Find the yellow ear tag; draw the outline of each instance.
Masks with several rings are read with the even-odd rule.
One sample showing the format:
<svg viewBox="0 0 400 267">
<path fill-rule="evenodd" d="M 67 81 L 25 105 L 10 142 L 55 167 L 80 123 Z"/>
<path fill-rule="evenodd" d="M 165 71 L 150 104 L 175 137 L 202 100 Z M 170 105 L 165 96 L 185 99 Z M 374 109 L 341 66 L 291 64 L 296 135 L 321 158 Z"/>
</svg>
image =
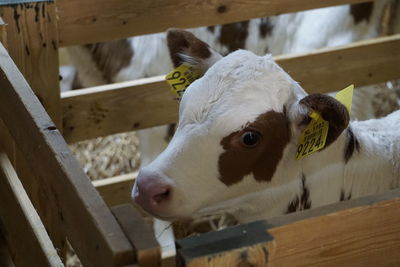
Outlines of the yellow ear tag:
<svg viewBox="0 0 400 267">
<path fill-rule="evenodd" d="M 302 133 L 299 138 L 299 144 L 297 148 L 296 157 L 294 157 L 298 160 L 303 158 L 323 148 L 325 145 L 326 140 L 329 126 L 329 122 L 323 119 L 319 113 L 313 110 L 310 115 L 311 121 L 304 131 Z"/>
<path fill-rule="evenodd" d="M 324 120 L 318 112 L 312 111 L 310 115 L 311 121 L 304 131 L 301 134 L 299 138 L 299 143 L 296 154 L 295 159 L 299 160 L 323 148 L 325 145 L 329 127 L 329 122 Z M 352 97 L 353 93 L 354 85 L 350 85 L 337 93 L 335 98 L 344 105 L 345 105 L 350 114 L 352 103 Z"/>
<path fill-rule="evenodd" d="M 344 105 L 345 105 L 349 113 L 351 112 L 352 104 L 352 99 L 354 87 L 354 85 L 353 84 L 343 89 L 336 94 L 335 98 Z"/>
<path fill-rule="evenodd" d="M 187 87 L 197 79 L 201 77 L 201 71 L 191 66 L 184 64 L 182 64 L 166 76 L 166 80 L 171 87 L 171 92 L 179 99 L 181 98 L 183 94 Z"/>
</svg>

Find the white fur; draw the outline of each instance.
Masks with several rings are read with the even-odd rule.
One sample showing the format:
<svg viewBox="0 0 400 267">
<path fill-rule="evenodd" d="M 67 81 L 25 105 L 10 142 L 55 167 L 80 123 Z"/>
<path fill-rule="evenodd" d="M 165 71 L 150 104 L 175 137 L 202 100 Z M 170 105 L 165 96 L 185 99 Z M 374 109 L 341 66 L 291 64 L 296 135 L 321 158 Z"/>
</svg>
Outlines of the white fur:
<svg viewBox="0 0 400 267">
<path fill-rule="evenodd" d="M 270 109 L 281 113 L 283 106 L 288 107 L 293 130 L 297 125 L 296 116 L 303 116 L 309 111 L 299 108 L 298 101 L 307 94 L 280 67 L 275 64 L 270 56 L 259 57 L 248 51 L 239 50 L 224 58 L 211 67 L 205 75 L 190 86 L 182 99 L 179 124 L 175 136 L 164 152 L 142 171 L 156 173 L 165 181 L 173 186 L 171 199 L 160 216 L 170 218 L 223 211 L 229 211 L 241 222 L 284 214 L 292 200 L 301 194 L 301 178 L 303 174 L 306 178 L 306 185 L 310 192 L 311 206 L 315 207 L 339 201 L 342 189 L 354 198 L 384 191 L 399 186 L 400 178 L 400 110 L 382 119 L 351 123 L 350 127 L 360 144 L 360 152 L 356 151 L 348 163 L 344 162 L 344 152 L 347 140 L 345 131 L 330 147 L 298 161 L 294 159 L 299 133 L 294 131 L 290 142 L 286 147 L 284 153 L 270 182 L 257 182 L 251 173 L 240 182 L 229 187 L 220 181 L 218 165 L 219 157 L 224 151 L 220 143 L 223 138 L 236 131 Z"/>
</svg>

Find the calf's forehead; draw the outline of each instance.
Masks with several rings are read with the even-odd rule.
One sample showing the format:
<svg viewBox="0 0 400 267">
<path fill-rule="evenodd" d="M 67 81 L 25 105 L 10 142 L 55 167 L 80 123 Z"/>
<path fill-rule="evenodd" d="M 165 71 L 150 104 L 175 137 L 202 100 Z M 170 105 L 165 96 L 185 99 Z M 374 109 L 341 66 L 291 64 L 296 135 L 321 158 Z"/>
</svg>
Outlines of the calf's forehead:
<svg viewBox="0 0 400 267">
<path fill-rule="evenodd" d="M 208 70 L 204 76 L 189 87 L 182 100 L 180 113 L 181 123 L 185 121 L 200 123 L 224 120 L 225 128 L 236 128 L 245 123 L 253 121 L 256 117 L 270 110 L 281 112 L 283 107 L 293 96 L 292 88 L 294 83 L 292 79 L 273 61 L 272 57 L 268 55 L 263 57 L 257 56 L 248 51 L 240 50 L 227 56 L 219 61 Z M 227 127 L 226 123 L 232 124 L 232 127 Z"/>
</svg>

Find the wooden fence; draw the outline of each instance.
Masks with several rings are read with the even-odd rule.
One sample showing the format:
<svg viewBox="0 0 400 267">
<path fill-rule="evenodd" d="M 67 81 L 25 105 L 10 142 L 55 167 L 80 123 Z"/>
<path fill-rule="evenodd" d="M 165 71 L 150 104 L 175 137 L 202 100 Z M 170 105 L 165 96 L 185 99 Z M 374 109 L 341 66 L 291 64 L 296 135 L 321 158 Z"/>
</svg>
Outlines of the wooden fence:
<svg viewBox="0 0 400 267">
<path fill-rule="evenodd" d="M 0 128 L 0 238 L 0 248 L 7 247 L 12 260 L 19 266 L 61 266 L 68 239 L 85 266 L 115 266 L 132 265 L 155 266 L 160 264 L 160 250 L 145 220 L 127 203 L 134 175 L 113 178 L 92 184 L 74 159 L 65 141 L 72 142 L 174 122 L 177 118 L 177 103 L 172 100 L 161 76 L 129 82 L 106 85 L 60 94 L 58 64 L 58 50 L 60 46 L 77 45 L 163 31 L 170 27 L 194 27 L 226 23 L 258 17 L 342 4 L 368 2 L 364 0 L 270 0 L 234 1 L 228 0 L 196 1 L 170 0 L 138 1 L 116 0 L 58 0 L 54 2 L 43 2 L 0 7 L 0 42 Z M 385 194 L 347 202 L 263 222 L 254 223 L 178 241 L 178 263 L 189 266 L 254 265 L 283 266 L 322 264 L 333 265 L 400 264 L 400 191 L 396 190 Z M 366 85 L 400 78 L 400 34 L 299 55 L 286 55 L 275 59 L 311 92 L 327 92 L 342 88 L 351 83 Z M 100 121 L 89 116 L 93 106 L 104 111 Z"/>
</svg>

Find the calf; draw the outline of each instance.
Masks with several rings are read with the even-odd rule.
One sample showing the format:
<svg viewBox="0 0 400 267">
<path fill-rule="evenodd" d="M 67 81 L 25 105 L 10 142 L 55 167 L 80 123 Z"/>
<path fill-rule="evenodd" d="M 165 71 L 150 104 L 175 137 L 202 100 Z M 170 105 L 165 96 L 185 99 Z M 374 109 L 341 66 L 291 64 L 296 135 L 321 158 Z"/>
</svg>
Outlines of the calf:
<svg viewBox="0 0 400 267">
<path fill-rule="evenodd" d="M 221 54 L 225 55 L 238 49 L 247 49 L 259 55 L 263 55 L 268 52 L 274 55 L 304 52 L 327 46 L 341 45 L 360 40 L 399 31 L 398 15 L 400 11 L 398 1 L 386 0 L 372 2 L 324 8 L 241 22 L 215 26 L 192 29 L 194 35 L 204 41 L 208 42 L 213 49 Z M 94 86 L 106 83 L 125 81 L 168 73 L 172 68 L 174 62 L 167 56 L 168 50 L 165 33 L 157 33 L 109 42 L 83 46 L 69 47 L 70 60 L 77 67 L 80 81 L 84 87 Z M 360 119 L 364 119 L 387 113 L 396 103 L 397 97 L 393 91 L 382 87 L 374 88 L 368 87 L 356 92 L 354 98 L 353 117 Z M 142 167 L 152 161 L 166 146 L 173 132 L 171 127 L 160 127 L 139 131 Z"/>
<path fill-rule="evenodd" d="M 209 214 L 226 211 L 232 214 L 241 222 L 274 216 L 384 191 L 400 186 L 400 110 L 382 119 L 349 122 L 348 110 L 332 97 L 319 94 L 307 95 L 303 88 L 275 63 L 270 55 L 258 56 L 249 51 L 239 50 L 230 54 L 224 58 L 189 32 L 173 30 L 168 33 L 168 44 L 173 62 L 190 64 L 204 71 L 204 76 L 189 86 L 182 99 L 179 111 L 179 123 L 175 134 L 167 148 L 149 165 L 141 169 L 132 193 L 134 200 L 152 215 L 167 220 L 195 215 Z M 309 113 L 313 110 L 319 112 L 323 118 L 329 122 L 329 130 L 325 146 L 322 150 L 300 160 L 295 159 L 298 137 L 310 121 Z"/>
</svg>

